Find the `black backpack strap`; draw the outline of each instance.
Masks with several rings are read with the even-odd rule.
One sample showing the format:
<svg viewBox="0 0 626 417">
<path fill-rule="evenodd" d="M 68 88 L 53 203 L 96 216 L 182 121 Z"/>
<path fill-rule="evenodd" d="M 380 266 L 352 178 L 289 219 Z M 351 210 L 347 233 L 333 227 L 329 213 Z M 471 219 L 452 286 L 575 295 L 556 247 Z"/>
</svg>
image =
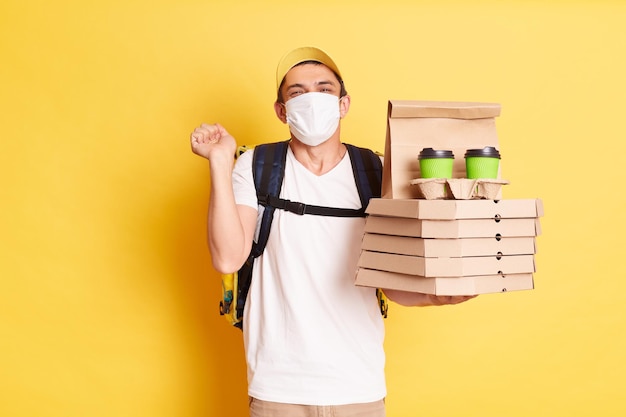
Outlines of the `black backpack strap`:
<svg viewBox="0 0 626 417">
<path fill-rule="evenodd" d="M 253 151 L 252 171 L 257 195 L 279 195 L 283 180 L 288 146 L 288 141 L 283 141 L 256 146 Z M 238 272 L 237 297 L 237 318 L 243 317 L 243 312 L 251 282 L 251 272 L 255 259 L 263 253 L 268 239 L 275 208 L 269 206 L 265 206 L 261 222 L 258 239 L 253 242 L 250 255 Z M 242 328 L 241 320 L 236 326 Z"/>
<path fill-rule="evenodd" d="M 354 146 L 349 144 L 345 144 L 350 154 L 354 176 L 364 212 L 371 198 L 380 198 L 381 194 L 382 174 L 383 168 L 380 156 L 371 150 Z M 376 288 L 376 294 L 380 310 L 383 318 L 387 318 L 389 308 L 387 298 L 381 288 Z"/>
<path fill-rule="evenodd" d="M 276 197 L 269 195 L 264 196 L 259 196 L 259 203 L 267 207 L 277 208 L 300 215 L 308 214 L 313 215 L 340 217 L 365 217 L 365 208 L 355 209 L 320 206 L 306 204 Z"/>
<path fill-rule="evenodd" d="M 254 150 L 253 163 L 253 176 L 257 193 L 257 197 L 262 205 L 264 200 L 268 195 L 278 197 L 280 193 L 284 175 L 286 158 L 288 147 L 288 141 L 266 144 L 257 146 Z M 262 217 L 259 234 L 257 241 L 253 243 L 252 255 L 257 258 L 263 251 L 267 242 L 274 213 L 274 207 L 266 206 Z"/>
<path fill-rule="evenodd" d="M 353 172 L 363 209 L 365 210 L 371 198 L 379 198 L 381 195 L 382 171 L 382 163 L 379 155 L 367 148 L 363 148 L 348 144 L 345 144 L 348 150 L 352 164 Z"/>
</svg>

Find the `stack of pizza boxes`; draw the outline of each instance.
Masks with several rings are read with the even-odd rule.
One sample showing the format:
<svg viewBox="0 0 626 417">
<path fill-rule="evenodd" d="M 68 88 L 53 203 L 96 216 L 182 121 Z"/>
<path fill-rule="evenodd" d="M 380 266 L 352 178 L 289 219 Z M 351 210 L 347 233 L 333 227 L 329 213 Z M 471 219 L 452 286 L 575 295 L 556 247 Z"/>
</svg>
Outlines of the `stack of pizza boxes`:
<svg viewBox="0 0 626 417">
<path fill-rule="evenodd" d="M 465 150 L 492 146 L 498 148 L 495 119 L 500 113 L 500 105 L 491 103 L 390 101 L 385 151 L 382 198 L 372 199 L 368 207 L 365 230 L 355 283 L 362 286 L 395 289 L 440 295 L 470 295 L 533 289 L 534 285 L 536 238 L 540 233 L 539 219 L 543 214 L 541 199 L 502 199 L 502 190 L 509 182 L 500 178 L 493 180 L 469 180 L 465 178 Z M 417 156 L 423 148 L 452 150 L 455 157 L 452 179 L 421 181 Z"/>
</svg>

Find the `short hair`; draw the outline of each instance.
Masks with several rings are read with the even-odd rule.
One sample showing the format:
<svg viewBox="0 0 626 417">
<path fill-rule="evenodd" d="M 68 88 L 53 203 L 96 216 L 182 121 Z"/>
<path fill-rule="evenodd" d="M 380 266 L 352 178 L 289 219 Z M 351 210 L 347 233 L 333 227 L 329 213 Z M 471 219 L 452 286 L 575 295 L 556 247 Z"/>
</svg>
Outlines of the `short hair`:
<svg viewBox="0 0 626 417">
<path fill-rule="evenodd" d="M 343 81 L 341 77 L 337 73 L 331 69 L 331 70 L 340 84 L 340 98 L 348 94 Z M 285 81 L 284 77 L 277 91 L 277 103 L 284 103 L 284 99 L 282 95 L 282 91 L 281 91 Z M 312 60 L 309 60 L 298 63 L 291 68 L 307 64 L 320 65 L 325 65 L 318 61 Z"/>
</svg>

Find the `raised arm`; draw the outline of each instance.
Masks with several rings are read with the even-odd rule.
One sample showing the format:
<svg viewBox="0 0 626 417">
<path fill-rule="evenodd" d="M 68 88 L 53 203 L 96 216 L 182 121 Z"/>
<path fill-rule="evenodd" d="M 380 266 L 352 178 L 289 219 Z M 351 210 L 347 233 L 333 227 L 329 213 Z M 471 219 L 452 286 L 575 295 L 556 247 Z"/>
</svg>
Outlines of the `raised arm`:
<svg viewBox="0 0 626 417">
<path fill-rule="evenodd" d="M 230 273 L 239 269 L 249 254 L 256 224 L 257 211 L 250 207 L 236 204 L 232 186 L 232 172 L 236 147 L 236 140 L 219 124 L 202 124 L 191 133 L 191 146 L 194 153 L 208 160 L 210 165 L 211 192 L 209 202 L 207 229 L 208 243 L 214 268 L 223 273 Z"/>
</svg>

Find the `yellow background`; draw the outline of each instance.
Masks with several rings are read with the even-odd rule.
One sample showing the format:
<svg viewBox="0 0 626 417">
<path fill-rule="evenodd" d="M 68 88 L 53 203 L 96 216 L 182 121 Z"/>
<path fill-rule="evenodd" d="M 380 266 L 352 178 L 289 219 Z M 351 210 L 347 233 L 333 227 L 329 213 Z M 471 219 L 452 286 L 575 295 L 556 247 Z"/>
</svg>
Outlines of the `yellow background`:
<svg viewBox="0 0 626 417">
<path fill-rule="evenodd" d="M 209 184 L 207 162 L 190 154 L 188 133 L 202 121 L 223 123 L 242 145 L 287 138 L 287 129 L 273 116 L 274 70 L 279 57 L 293 47 L 310 44 L 324 48 L 338 61 L 353 101 L 343 128 L 343 140 L 383 150 L 388 99 L 500 102 L 503 111 L 497 122 L 504 177 L 512 182 L 504 190 L 505 198 L 543 198 L 545 211 L 536 259 L 535 291 L 484 295 L 461 306 L 413 309 L 391 305 L 386 338 L 389 416 L 625 416 L 626 352 L 625 182 L 626 4 L 621 1 L 330 1 L 141 0 L 71 1 L 4 0 L 0 6 L 0 275 L 0 415 L 10 417 L 180 417 L 246 415 L 247 403 L 241 335 L 218 315 L 219 281 L 210 264 L 204 233 Z"/>
</svg>

